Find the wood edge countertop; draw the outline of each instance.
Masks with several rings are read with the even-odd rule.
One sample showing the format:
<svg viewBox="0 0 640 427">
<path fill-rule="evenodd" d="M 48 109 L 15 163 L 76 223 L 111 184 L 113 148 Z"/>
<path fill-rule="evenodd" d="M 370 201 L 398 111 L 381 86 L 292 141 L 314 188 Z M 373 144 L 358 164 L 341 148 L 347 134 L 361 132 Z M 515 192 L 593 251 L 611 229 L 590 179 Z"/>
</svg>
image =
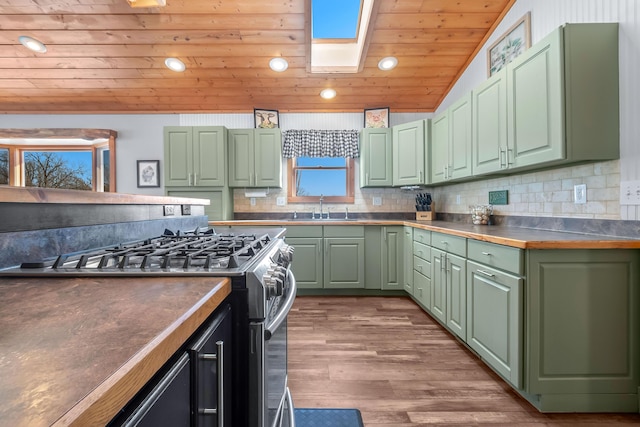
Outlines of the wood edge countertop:
<svg viewBox="0 0 640 427">
<path fill-rule="evenodd" d="M 70 204 L 126 204 L 159 205 L 169 204 L 178 205 L 182 204 L 195 205 L 209 205 L 210 201 L 206 199 L 165 196 L 157 196 L 134 194 L 100 192 L 76 190 L 58 189 L 49 189 L 34 187 L 26 188 L 0 185 L 0 203 L 47 203 Z"/>
<path fill-rule="evenodd" d="M 107 424 L 184 344 L 231 292 L 230 279 L 222 277 L 164 277 L 145 277 L 49 278 L 45 281 L 40 278 L 5 277 L 0 279 L 0 298 L 6 306 L 0 318 L 0 325 L 5 331 L 0 337 L 0 371 L 3 381 L 0 385 L 0 394 L 6 397 L 0 412 L 0 425 L 27 426 L 82 426 Z"/>
<path fill-rule="evenodd" d="M 592 234 L 546 230 L 520 227 L 476 225 L 467 223 L 443 221 L 374 220 L 366 219 L 342 220 L 333 219 L 329 220 L 244 220 L 210 221 L 209 225 L 213 227 L 220 226 L 248 226 L 252 227 L 269 226 L 287 227 L 292 226 L 320 226 L 367 225 L 390 226 L 408 226 L 425 230 L 437 232 L 523 249 L 640 249 L 640 239 L 627 238 Z"/>
</svg>

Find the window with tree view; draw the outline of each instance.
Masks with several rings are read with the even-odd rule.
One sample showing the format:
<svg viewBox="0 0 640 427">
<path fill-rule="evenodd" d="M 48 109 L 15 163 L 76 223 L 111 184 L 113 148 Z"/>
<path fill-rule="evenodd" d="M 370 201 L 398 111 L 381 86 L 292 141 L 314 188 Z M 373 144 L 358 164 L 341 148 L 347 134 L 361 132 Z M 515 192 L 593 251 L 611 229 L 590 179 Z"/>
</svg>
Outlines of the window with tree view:
<svg viewBox="0 0 640 427">
<path fill-rule="evenodd" d="M 352 203 L 354 197 L 353 159 L 341 157 L 297 157 L 289 160 L 289 202 L 317 202 L 321 195 L 325 201 Z"/>
<path fill-rule="evenodd" d="M 5 148 L 0 148 L 0 185 L 5 185 L 9 184 L 9 150 Z"/>
<path fill-rule="evenodd" d="M 26 187 L 60 188 L 63 189 L 86 190 L 92 190 L 92 151 L 23 151 L 24 173 L 24 183 Z"/>
</svg>

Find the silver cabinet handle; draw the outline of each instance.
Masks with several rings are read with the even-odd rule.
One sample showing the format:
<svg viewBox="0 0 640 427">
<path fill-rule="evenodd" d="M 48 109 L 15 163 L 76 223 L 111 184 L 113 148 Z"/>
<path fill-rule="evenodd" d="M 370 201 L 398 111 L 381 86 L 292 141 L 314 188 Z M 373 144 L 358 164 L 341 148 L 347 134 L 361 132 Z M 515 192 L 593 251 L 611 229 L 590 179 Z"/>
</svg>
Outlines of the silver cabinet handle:
<svg viewBox="0 0 640 427">
<path fill-rule="evenodd" d="M 441 253 L 440 256 L 440 262 L 441 264 L 440 269 L 442 270 L 444 269 L 444 265 L 445 261 L 443 259 L 443 255 L 445 255 Z"/>
<path fill-rule="evenodd" d="M 194 178 L 194 184 L 192 185 L 197 186 L 197 174 L 195 173 L 193 174 Z"/>
<path fill-rule="evenodd" d="M 514 163 L 512 162 L 514 161 L 510 161 L 509 158 L 509 152 L 511 152 L 511 157 L 514 158 L 513 152 L 513 148 L 507 148 L 506 151 L 506 160 L 507 166 L 508 166 Z"/>
<path fill-rule="evenodd" d="M 481 254 L 486 256 L 490 256 L 493 255 L 489 252 L 481 252 Z"/>
<path fill-rule="evenodd" d="M 192 186 L 192 175 L 190 172 L 188 175 L 188 185 L 191 186 Z"/>
<path fill-rule="evenodd" d="M 488 277 L 495 277 L 495 275 L 486 271 L 478 269 L 477 272 L 484 275 Z"/>
<path fill-rule="evenodd" d="M 209 354 L 209 353 L 200 355 L 199 358 L 203 360 L 215 360 L 217 367 L 217 409 L 209 408 L 199 409 L 199 413 L 206 415 L 217 415 L 219 427 L 224 427 L 224 383 L 225 385 L 224 376 L 224 341 L 217 341 L 216 344 L 217 350 L 217 354 Z"/>
</svg>

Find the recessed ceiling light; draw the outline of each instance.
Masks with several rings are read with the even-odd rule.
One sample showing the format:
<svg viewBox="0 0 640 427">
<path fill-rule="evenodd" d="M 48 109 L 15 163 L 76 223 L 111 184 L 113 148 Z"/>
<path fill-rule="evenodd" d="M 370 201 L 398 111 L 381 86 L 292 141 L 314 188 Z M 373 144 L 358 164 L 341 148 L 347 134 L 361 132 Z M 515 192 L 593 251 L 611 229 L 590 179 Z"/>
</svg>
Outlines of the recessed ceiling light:
<svg viewBox="0 0 640 427">
<path fill-rule="evenodd" d="M 330 88 L 326 88 L 328 89 L 325 89 L 320 92 L 320 96 L 325 99 L 331 99 L 335 97 L 336 95 L 337 94 L 335 90 Z"/>
<path fill-rule="evenodd" d="M 285 59 L 280 57 L 277 57 L 270 60 L 269 65 L 272 70 L 277 72 L 281 72 L 285 71 L 288 67 L 288 63 Z"/>
<path fill-rule="evenodd" d="M 31 50 L 35 52 L 43 53 L 47 52 L 46 46 L 41 42 L 33 38 L 26 36 L 19 36 L 18 39 L 21 44 Z"/>
<path fill-rule="evenodd" d="M 165 65 L 170 69 L 173 71 L 177 72 L 181 72 L 185 71 L 186 67 L 184 63 L 180 60 L 177 58 L 170 57 L 172 58 L 167 58 L 165 61 Z"/>
<path fill-rule="evenodd" d="M 391 70 L 397 66 L 398 62 L 397 58 L 393 57 L 385 57 L 379 61 L 378 66 L 379 69 L 385 71 Z"/>
</svg>

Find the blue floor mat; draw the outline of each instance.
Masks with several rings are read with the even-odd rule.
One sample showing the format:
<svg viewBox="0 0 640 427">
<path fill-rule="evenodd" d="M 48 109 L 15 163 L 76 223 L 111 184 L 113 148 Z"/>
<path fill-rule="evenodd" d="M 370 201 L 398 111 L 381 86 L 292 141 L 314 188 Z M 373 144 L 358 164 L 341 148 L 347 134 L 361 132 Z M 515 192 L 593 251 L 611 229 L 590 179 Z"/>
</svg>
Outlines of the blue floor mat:
<svg viewBox="0 0 640 427">
<path fill-rule="evenodd" d="M 364 427 L 361 415 L 359 409 L 337 409 L 315 408 L 295 408 L 295 412 L 296 427 Z"/>
</svg>

